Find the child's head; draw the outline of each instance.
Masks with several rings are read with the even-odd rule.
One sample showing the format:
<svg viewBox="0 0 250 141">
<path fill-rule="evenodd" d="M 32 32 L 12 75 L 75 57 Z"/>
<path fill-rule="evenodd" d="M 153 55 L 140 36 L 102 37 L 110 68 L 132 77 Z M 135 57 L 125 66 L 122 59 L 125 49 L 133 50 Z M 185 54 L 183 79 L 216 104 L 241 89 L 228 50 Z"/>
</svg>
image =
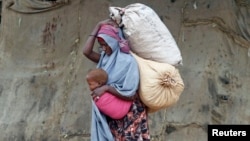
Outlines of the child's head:
<svg viewBox="0 0 250 141">
<path fill-rule="evenodd" d="M 101 86 L 105 84 L 106 84 L 107 80 L 108 80 L 108 76 L 106 72 L 103 69 L 97 68 L 95 69 L 90 70 L 86 76 L 86 79 L 90 89 L 92 91 L 96 88 Z"/>
</svg>

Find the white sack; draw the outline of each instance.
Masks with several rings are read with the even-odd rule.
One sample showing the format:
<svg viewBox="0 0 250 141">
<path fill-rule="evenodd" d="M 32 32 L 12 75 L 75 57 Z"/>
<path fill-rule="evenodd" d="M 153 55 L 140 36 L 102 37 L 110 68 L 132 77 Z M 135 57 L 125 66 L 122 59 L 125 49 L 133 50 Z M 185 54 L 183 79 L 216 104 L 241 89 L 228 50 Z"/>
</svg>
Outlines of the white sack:
<svg viewBox="0 0 250 141">
<path fill-rule="evenodd" d="M 143 4 L 139 3 L 135 3 L 127 6 L 125 8 L 117 7 L 109 7 L 110 17 L 114 20 L 121 26 L 123 26 L 123 31 L 125 36 L 129 42 L 132 51 L 142 58 L 148 59 L 159 62 L 166 63 L 177 66 L 177 65 L 182 64 L 182 58 L 181 53 L 173 37 L 168 29 L 165 25 L 160 19 L 153 9 Z"/>
</svg>

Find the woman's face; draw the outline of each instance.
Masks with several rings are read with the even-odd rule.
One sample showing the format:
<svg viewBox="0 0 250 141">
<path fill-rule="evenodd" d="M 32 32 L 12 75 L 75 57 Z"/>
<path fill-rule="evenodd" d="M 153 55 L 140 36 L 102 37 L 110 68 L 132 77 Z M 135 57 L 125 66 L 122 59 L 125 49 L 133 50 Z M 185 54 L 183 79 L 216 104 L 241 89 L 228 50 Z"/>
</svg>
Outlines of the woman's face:
<svg viewBox="0 0 250 141">
<path fill-rule="evenodd" d="M 103 40 L 98 40 L 99 44 L 100 44 L 101 48 L 107 55 L 111 55 L 112 54 L 112 50 L 110 46 L 109 48 L 109 45 Z"/>
</svg>

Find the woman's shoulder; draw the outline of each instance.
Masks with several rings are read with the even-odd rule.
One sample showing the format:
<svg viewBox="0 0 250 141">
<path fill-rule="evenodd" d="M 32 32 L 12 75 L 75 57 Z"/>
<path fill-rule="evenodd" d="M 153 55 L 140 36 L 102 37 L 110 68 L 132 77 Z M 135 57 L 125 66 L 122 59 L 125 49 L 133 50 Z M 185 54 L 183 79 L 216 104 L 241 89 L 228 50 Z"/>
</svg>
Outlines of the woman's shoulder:
<svg viewBox="0 0 250 141">
<path fill-rule="evenodd" d="M 124 61 L 129 62 L 135 62 L 136 61 L 134 57 L 133 58 L 132 54 L 128 53 L 121 53 L 121 56 L 119 57 L 122 57 Z"/>
</svg>

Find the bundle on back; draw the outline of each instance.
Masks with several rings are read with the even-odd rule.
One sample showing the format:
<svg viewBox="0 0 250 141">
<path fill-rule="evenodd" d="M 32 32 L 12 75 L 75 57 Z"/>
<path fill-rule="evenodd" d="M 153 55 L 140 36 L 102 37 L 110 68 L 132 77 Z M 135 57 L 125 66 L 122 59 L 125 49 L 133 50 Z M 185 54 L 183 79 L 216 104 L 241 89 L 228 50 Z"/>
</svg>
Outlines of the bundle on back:
<svg viewBox="0 0 250 141">
<path fill-rule="evenodd" d="M 170 107 L 177 103 L 178 100 L 184 89 L 184 84 L 178 69 L 171 65 L 166 63 L 161 63 L 149 60 L 144 59 L 131 52 L 132 55 L 134 56 L 138 63 L 139 67 L 140 74 L 140 78 L 139 95 L 142 101 L 148 108 L 149 113 L 152 113 L 158 111 L 162 109 L 165 109 Z"/>
<path fill-rule="evenodd" d="M 161 20 L 154 10 L 147 6 L 143 4 L 139 3 L 135 3 L 129 5 L 124 8 L 118 7 L 109 7 L 110 17 L 120 25 L 123 29 L 124 34 L 130 45 L 132 51 L 141 57 L 147 59 L 163 63 L 167 63 L 175 66 L 182 65 L 182 58 L 181 53 L 177 45 L 175 40 L 169 30 Z"/>
</svg>

